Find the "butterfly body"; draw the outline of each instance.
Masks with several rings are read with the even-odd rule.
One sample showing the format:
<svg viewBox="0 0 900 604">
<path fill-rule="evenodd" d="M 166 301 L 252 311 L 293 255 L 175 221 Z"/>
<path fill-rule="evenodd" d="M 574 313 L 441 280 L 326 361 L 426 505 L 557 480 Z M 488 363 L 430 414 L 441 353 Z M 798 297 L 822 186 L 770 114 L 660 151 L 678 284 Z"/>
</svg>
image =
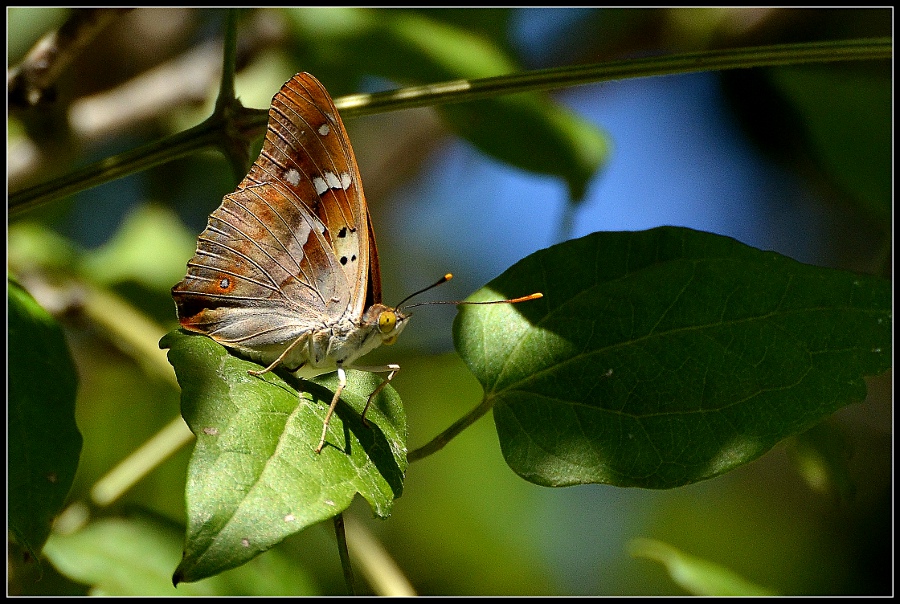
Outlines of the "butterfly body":
<svg viewBox="0 0 900 604">
<path fill-rule="evenodd" d="M 377 250 L 357 164 L 345 130 L 333 102 L 324 87 L 311 74 L 303 73 L 293 76 L 273 98 L 266 138 L 260 155 L 245 178 L 210 216 L 207 227 L 198 238 L 196 253 L 188 263 L 186 277 L 172 289 L 181 327 L 200 333 L 267 366 L 261 373 L 282 365 L 301 377 L 311 377 L 337 369 L 343 380 L 343 368 L 353 367 L 355 361 L 381 344 L 393 342 L 404 327 L 408 316 L 381 303 L 381 284 Z M 393 373 L 398 366 L 392 365 L 374 369 Z"/>
<path fill-rule="evenodd" d="M 353 368 L 355 361 L 387 341 L 391 343 L 405 326 L 406 316 L 402 315 L 400 326 L 385 333 L 379 327 L 378 317 L 385 313 L 397 313 L 386 305 L 374 305 L 369 308 L 360 321 L 355 321 L 347 316 L 331 324 L 307 325 L 300 323 L 290 324 L 291 317 L 279 317 L 281 329 L 268 333 L 281 333 L 279 336 L 258 337 L 249 345 L 237 341 L 223 339 L 229 334 L 220 332 L 214 339 L 239 352 L 244 356 L 267 367 L 277 360 L 279 364 L 298 377 L 306 379 L 334 371 L 339 367 Z M 266 333 L 266 326 L 256 324 Z"/>
</svg>

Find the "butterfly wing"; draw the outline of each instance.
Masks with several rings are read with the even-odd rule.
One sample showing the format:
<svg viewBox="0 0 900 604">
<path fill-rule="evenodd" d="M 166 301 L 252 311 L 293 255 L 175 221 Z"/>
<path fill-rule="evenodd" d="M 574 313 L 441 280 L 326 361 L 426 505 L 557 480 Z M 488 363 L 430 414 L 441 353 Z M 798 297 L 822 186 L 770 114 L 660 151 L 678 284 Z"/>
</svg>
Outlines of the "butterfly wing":
<svg viewBox="0 0 900 604">
<path fill-rule="evenodd" d="M 354 285 L 354 316 L 360 316 L 364 306 L 367 280 L 373 269 L 375 276 L 379 276 L 374 240 L 356 159 L 340 116 L 324 86 L 310 74 L 302 73 L 294 76 L 273 99 L 266 138 L 260 157 L 237 189 L 277 180 L 292 188 L 302 188 L 307 195 L 311 184 L 320 201 L 310 208 L 325 225 L 330 235 L 329 241 L 350 283 Z M 377 281 L 378 299 L 371 302 L 380 302 L 380 277 Z"/>
<path fill-rule="evenodd" d="M 358 320 L 368 303 L 380 300 L 380 279 L 372 231 L 356 162 L 344 126 L 326 90 L 313 76 L 305 73 L 293 76 L 273 98 L 266 137 L 261 154 L 235 192 L 226 196 L 198 240 L 197 251 L 189 263 L 186 278 L 172 289 L 182 327 L 205 334 L 223 344 L 244 351 L 274 353 L 311 330 L 324 329 L 347 317 Z"/>
</svg>

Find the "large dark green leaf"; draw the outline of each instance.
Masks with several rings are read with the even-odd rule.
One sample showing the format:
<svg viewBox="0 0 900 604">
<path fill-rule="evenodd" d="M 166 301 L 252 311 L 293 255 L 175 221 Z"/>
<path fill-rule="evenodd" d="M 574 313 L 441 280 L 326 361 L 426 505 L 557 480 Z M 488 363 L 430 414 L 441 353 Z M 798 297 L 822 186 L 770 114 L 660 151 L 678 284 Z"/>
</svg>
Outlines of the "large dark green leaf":
<svg viewBox="0 0 900 604">
<path fill-rule="evenodd" d="M 13 281 L 8 281 L 8 359 L 9 381 L 8 426 L 8 526 L 20 543 L 35 555 L 40 551 L 49 535 L 52 521 L 61 509 L 74 480 L 82 445 L 82 438 L 75 422 L 75 404 L 78 376 L 64 336 L 58 324 L 26 291 Z"/>
<path fill-rule="evenodd" d="M 667 226 L 649 231 L 597 233 L 540 251 L 516 264 L 477 295 L 481 299 L 515 296 L 541 290 L 545 298 L 521 304 L 462 308 L 453 328 L 457 349 L 483 386 L 493 408 L 503 453 L 509 465 L 524 478 L 539 484 L 557 486 L 592 482 L 665 489 L 716 476 L 759 456 L 785 437 L 800 433 L 843 406 L 866 397 L 865 376 L 883 373 L 891 363 L 891 285 L 883 279 L 802 264 L 775 253 L 757 250 L 726 237 Z"/>
<path fill-rule="evenodd" d="M 247 375 L 247 370 L 261 367 L 232 355 L 208 338 L 171 331 L 162 341 L 182 388 L 182 414 L 197 438 L 188 473 L 187 495 L 188 521 L 184 557 L 175 574 L 175 582 L 199 580 L 243 563 L 304 528 L 345 511 L 358 491 L 381 518 L 389 515 L 394 499 L 401 494 L 406 464 L 406 418 L 397 394 L 387 386 L 366 413 L 370 428 L 363 425 L 360 414 L 369 394 L 381 380 L 377 375 L 348 371 L 348 383 L 330 423 L 326 446 L 319 455 L 313 451 L 320 439 L 324 416 L 338 382 L 334 374 L 308 382 L 269 373 L 261 377 Z"/>
</svg>

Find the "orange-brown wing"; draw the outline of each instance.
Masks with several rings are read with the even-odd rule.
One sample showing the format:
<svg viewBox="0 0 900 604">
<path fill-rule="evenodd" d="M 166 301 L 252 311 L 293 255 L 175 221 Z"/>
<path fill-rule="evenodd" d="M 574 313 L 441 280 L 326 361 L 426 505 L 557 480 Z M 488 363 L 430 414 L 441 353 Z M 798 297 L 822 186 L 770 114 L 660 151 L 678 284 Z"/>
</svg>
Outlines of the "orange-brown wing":
<svg viewBox="0 0 900 604">
<path fill-rule="evenodd" d="M 272 101 L 266 139 L 260 156 L 235 192 L 225 197 L 198 239 L 197 252 L 189 263 L 186 278 L 172 289 L 180 321 L 185 328 L 209 335 L 223 344 L 249 351 L 269 350 L 317 328 L 321 329 L 347 317 L 358 319 L 363 312 L 371 263 L 369 248 L 372 236 L 356 162 L 345 131 L 328 93 L 310 74 L 299 74 L 286 83 Z"/>
<path fill-rule="evenodd" d="M 376 276 L 378 299 L 369 303 L 380 302 L 380 276 L 374 241 L 357 163 L 346 130 L 329 94 L 318 80 L 308 73 L 299 73 L 287 82 L 273 99 L 266 138 L 260 156 L 237 190 L 263 182 L 280 181 L 284 186 L 302 191 L 301 199 L 307 200 L 310 185 L 321 200 L 309 208 L 326 227 L 326 235 L 353 289 L 354 316 L 360 316 L 364 308 L 366 285 L 370 275 Z"/>
</svg>

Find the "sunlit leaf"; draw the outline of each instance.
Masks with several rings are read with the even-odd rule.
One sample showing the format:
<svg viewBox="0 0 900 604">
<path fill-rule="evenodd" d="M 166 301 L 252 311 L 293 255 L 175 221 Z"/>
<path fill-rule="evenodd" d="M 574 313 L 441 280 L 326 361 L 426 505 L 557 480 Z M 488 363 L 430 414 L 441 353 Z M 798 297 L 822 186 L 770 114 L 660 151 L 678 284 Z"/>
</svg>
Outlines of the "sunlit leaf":
<svg viewBox="0 0 900 604">
<path fill-rule="evenodd" d="M 366 413 L 367 427 L 359 417 L 369 395 L 382 378 L 363 372 L 348 372 L 348 384 L 330 424 L 325 447 L 319 455 L 314 452 L 337 379 L 334 374 L 308 382 L 269 373 L 261 377 L 248 375 L 247 370 L 261 367 L 232 355 L 209 338 L 172 332 L 162 340 L 182 388 L 182 414 L 197 438 L 188 473 L 187 495 L 188 523 L 184 557 L 175 574 L 176 582 L 198 580 L 244 563 L 303 528 L 330 518 L 346 509 L 358 491 L 370 504 L 379 517 L 389 516 L 394 499 L 400 496 L 406 467 L 406 419 L 398 397 L 390 387 L 385 388 Z"/>
<path fill-rule="evenodd" d="M 634 539 L 629 544 L 629 550 L 632 556 L 646 558 L 660 562 L 665 566 L 673 581 L 693 595 L 714 596 L 759 596 L 776 595 L 773 591 L 755 584 L 729 569 L 704 559 L 689 555 L 663 542 L 649 539 Z"/>
<path fill-rule="evenodd" d="M 276 551 L 254 560 L 248 565 L 199 582 L 172 585 L 171 568 L 179 560 L 183 530 L 154 518 L 138 518 L 104 518 L 91 523 L 73 534 L 64 535 L 54 534 L 48 541 L 45 553 L 52 564 L 62 573 L 71 579 L 90 586 L 91 595 L 116 596 L 257 595 L 314 595 L 316 591 L 310 578 L 302 568 Z"/>
<path fill-rule="evenodd" d="M 524 259 L 485 287 L 477 299 L 510 297 L 540 291 L 545 297 L 521 304 L 462 308 L 453 329 L 457 349 L 478 379 L 492 404 L 503 453 L 510 467 L 529 481 L 554 486 L 594 482 L 650 488 L 668 488 L 711 478 L 758 457 L 785 437 L 803 432 L 839 408 L 867 396 L 863 377 L 883 373 L 891 364 L 891 286 L 879 278 L 801 264 L 776 253 L 757 250 L 726 237 L 668 226 L 643 232 L 598 233 L 548 248 Z"/>
</svg>

